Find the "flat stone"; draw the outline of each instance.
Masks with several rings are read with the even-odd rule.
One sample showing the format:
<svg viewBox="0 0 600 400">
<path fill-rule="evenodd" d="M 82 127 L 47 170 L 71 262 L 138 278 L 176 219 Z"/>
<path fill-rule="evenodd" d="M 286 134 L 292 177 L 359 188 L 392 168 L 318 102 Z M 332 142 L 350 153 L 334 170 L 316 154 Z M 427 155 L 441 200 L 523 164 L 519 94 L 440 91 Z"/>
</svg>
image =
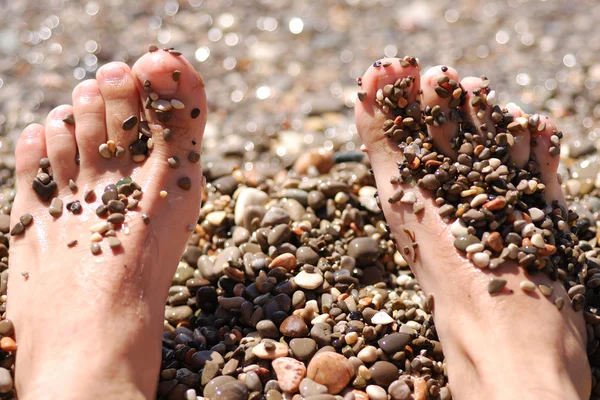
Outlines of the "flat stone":
<svg viewBox="0 0 600 400">
<path fill-rule="evenodd" d="M 272 365 L 281 389 L 285 392 L 294 393 L 298 390 L 301 382 L 306 375 L 307 370 L 303 362 L 289 357 L 282 357 L 273 360 Z"/>
<path fill-rule="evenodd" d="M 296 254 L 296 258 L 298 263 L 314 265 L 318 265 L 317 264 L 320 258 L 319 254 L 314 250 L 310 247 L 306 246 L 302 246 L 297 249 Z"/>
<path fill-rule="evenodd" d="M 274 323 L 268 319 L 259 321 L 257 325 L 256 323 L 256 328 L 261 337 L 266 338 L 271 338 L 275 339 L 279 338 L 280 334 L 278 329 Z"/>
<path fill-rule="evenodd" d="M 371 323 L 377 325 L 381 324 L 382 325 L 392 324 L 390 323 L 394 322 L 394 320 L 388 313 L 384 311 L 380 311 L 375 314 L 371 319 Z"/>
<path fill-rule="evenodd" d="M 455 248 L 456 248 L 461 251 L 465 252 L 468 246 L 476 243 L 480 243 L 480 239 L 473 235 L 467 235 L 465 236 L 459 236 L 455 238 L 454 243 Z"/>
<path fill-rule="evenodd" d="M 358 266 L 366 266 L 376 261 L 380 254 L 379 249 L 378 242 L 374 239 L 370 237 L 360 237 L 352 240 L 348 245 L 347 255 L 355 259 Z"/>
<path fill-rule="evenodd" d="M 258 189 L 252 188 L 244 188 L 238 194 L 234 212 L 234 218 L 236 225 L 242 225 L 243 218 L 245 211 L 248 206 L 254 205 L 261 206 L 265 206 L 269 200 L 269 196 L 264 192 Z"/>
<path fill-rule="evenodd" d="M 172 307 L 165 309 L 165 319 L 173 325 L 177 325 L 178 323 L 188 319 L 193 314 L 193 310 L 189 306 L 185 305 L 183 306 Z"/>
<path fill-rule="evenodd" d="M 302 361 L 305 361 L 311 358 L 317 349 L 317 345 L 314 339 L 308 338 L 293 338 L 289 343 L 290 348 L 295 358 Z"/>
<path fill-rule="evenodd" d="M 287 337 L 298 338 L 304 337 L 309 333 L 308 327 L 303 318 L 297 315 L 291 315 L 286 318 L 281 324 L 279 329 L 282 334 Z"/>
<path fill-rule="evenodd" d="M 63 213 L 63 201 L 60 199 L 56 197 L 57 198 L 53 198 L 51 203 L 48 209 L 48 211 L 51 216 L 55 218 L 59 218 Z"/>
<path fill-rule="evenodd" d="M 301 381 L 299 387 L 299 391 L 302 396 L 306 398 L 306 397 L 324 394 L 327 394 L 328 388 L 325 386 L 315 382 L 312 379 L 306 378 Z"/>
<path fill-rule="evenodd" d="M 317 288 L 322 284 L 324 279 L 322 275 L 317 272 L 309 273 L 305 271 L 300 271 L 294 278 L 295 283 L 300 287 L 304 289 L 312 290 Z"/>
<path fill-rule="evenodd" d="M 296 257 L 292 254 L 288 253 L 285 253 L 278 256 L 273 260 L 269 266 L 270 269 L 278 268 L 280 267 L 284 268 L 289 272 L 293 271 L 296 267 L 297 263 Z"/>
<path fill-rule="evenodd" d="M 368 385 L 366 388 L 366 392 L 368 396 L 369 400 L 387 400 L 388 397 L 385 389 L 379 386 L 375 385 Z"/>
<path fill-rule="evenodd" d="M 412 392 L 410 388 L 407 383 L 403 380 L 396 380 L 390 384 L 388 388 L 388 393 L 392 400 L 410 400 L 411 398 Z"/>
<path fill-rule="evenodd" d="M 270 344 L 268 345 L 264 342 L 262 342 L 256 346 L 252 347 L 252 353 L 257 357 L 263 359 L 267 359 L 272 360 L 281 357 L 286 357 L 288 354 L 288 346 L 283 343 L 277 342 L 267 342 Z"/>
<path fill-rule="evenodd" d="M 399 374 L 399 369 L 393 364 L 389 362 L 385 361 L 378 361 L 372 365 L 369 369 L 371 373 L 371 377 L 373 381 L 378 385 L 387 388 L 392 382 L 398 378 Z"/>
<path fill-rule="evenodd" d="M 281 224 L 288 224 L 291 219 L 289 213 L 285 210 L 283 208 L 272 206 L 266 212 L 261 222 L 261 227 L 268 227 Z"/>
<path fill-rule="evenodd" d="M 354 369 L 351 362 L 347 358 L 340 354 L 333 352 L 322 352 L 317 354 L 313 357 L 308 365 L 307 372 L 307 377 L 318 383 L 327 387 L 329 394 L 336 394 L 342 391 L 348 384 L 354 376 Z"/>
<path fill-rule="evenodd" d="M 362 362 L 367 363 L 371 363 L 376 361 L 378 356 L 377 355 L 377 348 L 374 346 L 369 345 L 360 350 L 357 356 Z"/>
<path fill-rule="evenodd" d="M 228 376 L 220 376 L 213 379 L 204 389 L 204 397 L 210 400 L 247 400 L 248 396 L 248 390 L 246 386 L 243 382 L 239 381 L 232 377 Z"/>
<path fill-rule="evenodd" d="M 411 341 L 412 335 L 402 332 L 396 332 L 387 335 L 377 341 L 382 350 L 387 353 L 394 353 L 403 350 L 406 345 Z"/>
</svg>

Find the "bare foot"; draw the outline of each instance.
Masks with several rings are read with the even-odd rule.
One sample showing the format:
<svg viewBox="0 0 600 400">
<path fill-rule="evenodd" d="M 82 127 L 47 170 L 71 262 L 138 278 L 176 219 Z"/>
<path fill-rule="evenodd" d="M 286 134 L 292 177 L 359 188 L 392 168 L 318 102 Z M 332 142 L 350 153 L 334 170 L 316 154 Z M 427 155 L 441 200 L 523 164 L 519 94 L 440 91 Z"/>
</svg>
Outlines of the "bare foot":
<svg viewBox="0 0 600 400">
<path fill-rule="evenodd" d="M 493 107 L 494 96 L 480 78 L 469 77 L 460 81 L 456 70 L 443 66 L 432 67 L 422 78 L 416 59 L 384 59 L 369 68 L 362 79 L 360 99 L 356 107 L 356 124 L 372 165 L 383 210 L 399 249 L 406 258 L 425 292 L 434 296 L 436 327 L 447 358 L 449 378 L 456 399 L 488 399 L 589 398 L 591 377 L 586 355 L 586 336 L 583 315 L 574 310 L 564 287 L 556 278 L 564 279 L 568 265 L 551 265 L 564 258 L 550 256 L 561 251 L 561 241 L 543 230 L 554 229 L 557 218 L 569 219 L 559 208 L 565 204 L 556 173 L 558 161 L 552 137 L 557 131 L 553 123 L 544 117 L 522 118 L 522 112 L 515 106 L 503 110 Z M 527 208 L 531 203 L 516 204 L 523 199 L 537 203 L 545 213 L 531 228 L 545 236 L 542 250 L 533 250 L 534 256 L 524 259 L 530 253 L 532 236 L 519 231 L 522 236 L 508 236 L 516 219 L 524 219 L 518 224 L 531 222 Z M 495 178 L 517 185 L 524 179 L 534 182 L 527 199 L 519 197 L 523 191 L 484 193 L 493 185 L 485 177 L 495 171 Z M 455 247 L 455 235 L 478 234 L 478 243 L 486 230 L 497 231 L 492 240 L 487 236 L 469 251 L 469 259 Z M 401 182 L 411 180 L 413 170 L 429 172 L 431 176 L 421 180 L 419 185 Z M 482 209 L 482 205 L 494 199 L 501 205 L 500 212 Z M 461 227 L 456 221 L 452 230 L 449 224 L 469 209 L 473 210 Z M 384 99 L 396 83 L 400 100 Z M 512 255 L 502 251 L 514 237 L 519 237 L 519 244 L 511 246 Z M 534 282 L 533 293 L 521 289 L 522 280 Z M 511 174 L 497 169 L 505 165 L 517 172 Z M 526 269 L 531 272 L 539 270 L 550 272 L 554 281 L 545 273 L 527 274 Z M 438 196 L 449 193 L 453 200 L 447 202 Z M 406 143 L 420 137 L 415 147 Z M 569 227 L 564 221 L 560 226 L 567 232 Z M 569 233 L 560 233 L 566 241 Z M 484 95 L 489 96 L 487 108 Z"/>
<path fill-rule="evenodd" d="M 14 321 L 19 349 L 17 353 L 16 385 L 20 398 L 150 398 L 154 395 L 160 362 L 160 340 L 163 322 L 164 302 L 171 279 L 190 232 L 188 227 L 195 225 L 200 205 L 202 179 L 199 156 L 206 117 L 206 100 L 201 78 L 182 56 L 162 50 L 143 55 L 132 68 L 122 63 L 111 63 L 99 69 L 96 78 L 81 83 L 73 90 L 73 105 L 59 106 L 49 114 L 45 126 L 34 124 L 24 130 L 16 148 L 18 191 L 13 207 L 11 226 L 17 225 L 10 248 L 10 271 L 8 317 Z M 166 113 L 145 107 L 148 96 L 183 102 Z M 30 214 L 34 220 L 20 233 L 19 216 Z M 55 200 L 43 201 L 31 187 L 35 180 L 38 193 L 62 200 L 62 206 Z M 56 185 L 54 193 L 45 176 L 37 173 L 50 171 Z M 122 196 L 108 205 L 108 212 L 103 205 L 118 196 L 114 186 L 106 187 L 116 183 Z M 163 101 L 153 105 L 163 109 L 173 106 Z M 40 169 L 40 159 L 50 164 L 50 168 Z M 55 217 L 49 214 L 49 209 L 56 209 Z"/>
</svg>

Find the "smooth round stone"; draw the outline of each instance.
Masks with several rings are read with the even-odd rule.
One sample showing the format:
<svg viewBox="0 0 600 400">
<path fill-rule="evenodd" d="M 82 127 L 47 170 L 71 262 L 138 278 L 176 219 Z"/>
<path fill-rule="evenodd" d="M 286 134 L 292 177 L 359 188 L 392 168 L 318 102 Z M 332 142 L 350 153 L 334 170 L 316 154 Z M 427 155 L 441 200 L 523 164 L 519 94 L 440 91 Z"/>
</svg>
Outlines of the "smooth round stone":
<svg viewBox="0 0 600 400">
<path fill-rule="evenodd" d="M 281 324 L 279 329 L 282 334 L 287 337 L 297 338 L 301 338 L 306 336 L 309 332 L 308 327 L 303 318 L 297 315 L 291 315 L 284 320 Z"/>
<path fill-rule="evenodd" d="M 258 189 L 254 188 L 244 188 L 238 192 L 237 200 L 234 211 L 234 218 L 236 225 L 242 225 L 244 217 L 245 211 L 249 206 L 265 206 L 269 200 L 269 196 L 264 192 Z"/>
<path fill-rule="evenodd" d="M 0 232 L 5 233 L 5 234 L 9 232 L 10 228 L 10 215 L 6 214 L 0 214 Z"/>
<path fill-rule="evenodd" d="M 480 239 L 473 235 L 466 235 L 464 236 L 459 236 L 455 238 L 454 243 L 455 248 L 456 248 L 461 251 L 465 252 L 468 246 L 476 243 L 480 243 Z"/>
<path fill-rule="evenodd" d="M 270 269 L 280 268 L 278 267 L 284 268 L 289 272 L 293 271 L 296 267 L 297 263 L 296 257 L 292 254 L 288 253 L 285 253 L 278 256 L 273 260 L 269 266 Z"/>
<path fill-rule="evenodd" d="M 204 397 L 210 400 L 246 400 L 248 396 L 248 391 L 246 385 L 232 377 L 228 376 L 221 376 L 215 378 L 208 383 L 204 389 Z"/>
<path fill-rule="evenodd" d="M 490 261 L 490 257 L 487 253 L 481 252 L 473 254 L 472 258 L 473 262 L 476 266 L 480 268 L 484 268 L 488 266 Z"/>
<path fill-rule="evenodd" d="M 412 393 L 410 388 L 407 383 L 403 380 L 396 380 L 390 384 L 388 388 L 388 393 L 392 400 L 410 400 Z"/>
<path fill-rule="evenodd" d="M 300 221 L 306 212 L 305 207 L 298 201 L 290 198 L 281 200 L 281 207 L 286 211 L 287 211 L 292 221 Z"/>
<path fill-rule="evenodd" d="M 268 235 L 267 240 L 268 244 L 272 246 L 277 246 L 284 242 L 288 241 L 291 234 L 291 230 L 287 224 L 281 224 L 274 227 Z"/>
<path fill-rule="evenodd" d="M 231 246 L 223 249 L 219 254 L 216 259 L 214 265 L 213 274 L 217 275 L 222 274 L 223 269 L 229 266 L 229 261 L 238 261 L 242 258 L 242 254 L 238 247 Z"/>
<path fill-rule="evenodd" d="M 296 254 L 296 258 L 298 263 L 314 265 L 318 265 L 317 264 L 320 258 L 319 254 L 314 250 L 310 247 L 306 246 L 302 246 L 297 249 Z"/>
<path fill-rule="evenodd" d="M 305 191 L 300 189 L 292 188 L 287 188 L 289 189 L 284 189 L 282 193 L 282 197 L 296 200 L 304 206 L 308 205 L 308 192 Z"/>
<path fill-rule="evenodd" d="M 286 344 L 278 342 L 268 342 L 271 344 L 267 345 L 263 342 L 252 348 L 252 353 L 257 357 L 263 359 L 268 359 L 272 360 L 280 357 L 284 357 L 288 355 L 288 347 Z M 274 348 L 268 348 L 272 346 Z"/>
<path fill-rule="evenodd" d="M 0 393 L 6 393 L 10 392 L 13 388 L 13 381 L 10 372 L 6 369 L 4 368 L 0 368 Z"/>
<path fill-rule="evenodd" d="M 532 207 L 528 209 L 529 213 L 529 214 L 533 222 L 537 222 L 542 220 L 545 216 L 545 213 L 541 210 L 540 209 L 535 207 Z"/>
<path fill-rule="evenodd" d="M 211 225 L 219 227 L 223 222 L 228 214 L 224 211 L 214 211 L 205 216 L 205 220 L 209 222 Z"/>
<path fill-rule="evenodd" d="M 329 394 L 336 394 L 342 391 L 348 384 L 354 376 L 354 369 L 351 362 L 347 358 L 340 354 L 328 351 L 317 354 L 313 357 L 308 365 L 307 372 L 307 377 L 318 383 L 327 387 Z"/>
<path fill-rule="evenodd" d="M 202 255 L 197 261 L 197 266 L 200 273 L 203 278 L 213 281 L 219 278 L 223 274 L 217 271 L 214 264 L 207 255 Z"/>
<path fill-rule="evenodd" d="M 251 371 L 246 374 L 245 379 L 245 384 L 247 388 L 248 388 L 250 392 L 259 391 L 263 390 L 262 389 L 262 384 L 259 376 L 253 371 Z"/>
<path fill-rule="evenodd" d="M 268 209 L 265 214 L 262 220 L 261 225 L 263 227 L 268 227 L 281 224 L 285 224 L 287 225 L 290 221 L 290 216 L 288 212 L 282 208 L 273 206 Z"/>
<path fill-rule="evenodd" d="M 183 321 L 188 319 L 193 314 L 193 310 L 188 305 L 179 306 L 165 309 L 165 318 L 170 324 L 175 325 Z"/>
<path fill-rule="evenodd" d="M 234 177 L 230 175 L 226 175 L 226 176 L 219 178 L 212 182 L 212 186 L 218 191 L 223 194 L 231 196 L 238 187 L 238 182 Z"/>
<path fill-rule="evenodd" d="M 387 394 L 384 388 L 381 387 L 376 385 L 368 385 L 366 388 L 366 392 L 369 397 L 370 400 L 387 400 Z"/>
<path fill-rule="evenodd" d="M 190 362 L 190 367 L 198 369 L 203 368 L 207 362 L 212 361 L 216 363 L 220 366 L 224 366 L 224 360 L 220 353 L 216 351 L 208 350 L 202 350 L 194 353 L 191 357 Z"/>
<path fill-rule="evenodd" d="M 361 349 L 357 355 L 358 358 L 365 363 L 371 363 L 377 360 L 377 348 L 369 345 L 370 346 L 366 346 L 362 349 Z"/>
<path fill-rule="evenodd" d="M 299 390 L 301 395 L 305 397 L 323 394 L 327 394 L 328 390 L 326 386 L 319 384 L 308 378 L 304 378 L 301 382 L 299 386 Z"/>
<path fill-rule="evenodd" d="M 385 361 L 379 361 L 370 366 L 371 377 L 373 381 L 378 385 L 387 388 L 392 382 L 398 378 L 399 369 L 393 364 L 389 362 Z"/>
<path fill-rule="evenodd" d="M 267 320 L 262 320 L 256 325 L 256 329 L 263 338 L 271 338 L 275 339 L 279 338 L 279 331 L 274 323 L 270 320 L 266 319 Z"/>
<path fill-rule="evenodd" d="M 294 280 L 296 284 L 300 287 L 304 289 L 312 290 L 317 288 L 322 284 L 324 279 L 322 274 L 316 272 L 312 273 L 309 273 L 305 271 L 301 271 L 295 276 Z"/>
<path fill-rule="evenodd" d="M 468 235 L 468 228 L 464 222 L 464 221 L 460 219 L 456 219 L 451 225 L 450 228 L 451 232 L 455 237 L 466 236 Z"/>
<path fill-rule="evenodd" d="M 7 335 L 11 335 L 14 329 L 14 326 L 11 320 L 7 319 L 0 321 L 0 335 L 7 336 Z"/>
<path fill-rule="evenodd" d="M 311 329 L 310 334 L 311 338 L 315 340 L 320 347 L 326 346 L 331 343 L 331 326 L 326 323 L 321 322 L 317 323 L 313 323 L 313 327 Z"/>
<path fill-rule="evenodd" d="M 295 338 L 290 341 L 289 345 L 295 358 L 304 361 L 309 359 L 315 353 L 317 349 L 317 345 L 314 339 L 308 338 Z"/>
<path fill-rule="evenodd" d="M 379 339 L 378 343 L 384 352 L 389 353 L 394 353 L 403 350 L 407 344 L 411 341 L 412 335 L 402 332 L 395 332 L 387 335 L 380 339 Z"/>
<path fill-rule="evenodd" d="M 277 377 L 281 389 L 285 392 L 293 393 L 297 392 L 301 382 L 306 375 L 306 367 L 301 361 L 288 357 L 282 357 L 273 360 L 272 367 Z"/>
<path fill-rule="evenodd" d="M 376 261 L 379 256 L 379 249 L 378 242 L 374 239 L 370 237 L 362 237 L 353 239 L 348 245 L 347 255 L 355 259 L 357 266 L 366 266 Z"/>
</svg>

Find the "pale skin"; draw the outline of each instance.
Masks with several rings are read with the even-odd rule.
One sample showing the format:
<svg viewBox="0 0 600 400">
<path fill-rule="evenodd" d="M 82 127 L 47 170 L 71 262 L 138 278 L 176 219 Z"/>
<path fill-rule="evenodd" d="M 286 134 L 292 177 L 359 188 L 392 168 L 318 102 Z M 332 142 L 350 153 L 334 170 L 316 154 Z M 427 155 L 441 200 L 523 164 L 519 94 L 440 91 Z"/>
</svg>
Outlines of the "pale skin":
<svg viewBox="0 0 600 400">
<path fill-rule="evenodd" d="M 34 124 L 25 129 L 16 147 L 18 191 L 11 216 L 13 225 L 23 213 L 32 213 L 35 221 L 22 238 L 11 239 L 8 317 L 14 321 L 18 346 L 15 384 L 21 399 L 48 398 L 75 399 L 87 398 L 120 399 L 154 398 L 160 363 L 160 348 L 164 303 L 175 267 L 189 235 L 188 225 L 195 223 L 200 205 L 201 165 L 186 162 L 189 151 L 199 151 L 206 117 L 206 99 L 201 79 L 185 59 L 160 51 L 144 55 L 131 69 L 123 63 L 110 63 L 99 70 L 96 79 L 80 83 L 73 92 L 73 105 L 60 106 L 49 114 L 45 126 Z M 436 215 L 435 206 L 427 195 L 413 188 L 425 207 L 423 224 L 399 206 L 382 203 L 390 227 L 402 244 L 402 227 L 414 231 L 421 252 L 417 262 L 411 266 L 425 292 L 435 297 L 435 324 L 444 347 L 454 398 L 576 399 L 589 397 L 591 377 L 585 353 L 585 329 L 582 315 L 567 307 L 559 312 L 551 300 L 518 292 L 509 296 L 490 297 L 486 288 L 490 275 L 479 270 L 455 252 L 447 225 Z M 129 175 L 144 188 L 138 213 L 132 213 L 128 234 L 119 233 L 124 251 L 113 253 L 104 242 L 101 255 L 93 256 L 89 248 L 89 227 L 99 220 L 94 211 L 100 200 L 91 205 L 84 203 L 84 212 L 78 216 L 66 212 L 55 221 L 30 187 L 37 172 L 39 159 L 49 157 L 60 196 L 66 202 L 81 198 L 86 189 L 95 189 L 99 195 L 105 186 Z M 155 146 L 148 160 L 138 165 L 129 158 L 105 160 L 98 155 L 98 146 L 110 138 L 127 149 L 135 131 L 122 131 L 122 120 L 138 113 L 146 95 L 142 88 L 143 80 L 150 80 L 154 91 L 162 97 L 179 99 L 187 105 L 167 124 L 174 133 L 172 141 L 165 143 L 160 133 L 164 127 L 152 113 L 145 112 L 154 133 Z M 395 168 L 396 152 L 381 135 L 383 116 L 370 99 L 356 105 L 357 128 L 369 155 L 382 200 L 393 194 L 389 179 Z M 362 88 L 371 100 L 379 87 L 411 73 L 419 83 L 419 70 L 413 67 L 402 69 L 395 63 L 386 70 L 371 67 L 364 76 Z M 538 150 L 549 200 L 564 201 L 556 177 L 557 160 L 543 154 L 544 140 Z M 423 103 L 432 105 L 439 101 L 428 82 L 442 72 L 437 66 L 422 77 Z M 454 128 L 450 125 L 430 132 L 441 151 L 450 153 L 448 142 Z M 499 272 L 515 289 L 526 276 L 517 266 L 503 266 Z M 532 281 L 554 286 L 554 295 L 566 296 L 563 287 L 538 274 Z M 186 192 L 177 187 L 177 178 L 190 176 L 193 188 Z M 184 161 L 175 171 L 165 161 L 174 154 Z M 513 158 L 526 161 L 530 150 L 522 145 Z M 67 125 L 61 120 L 65 114 L 74 113 L 76 126 Z M 80 190 L 74 195 L 68 187 L 69 178 L 75 181 Z M 151 223 L 145 226 L 140 217 L 142 211 L 150 215 Z M 190 117 L 192 106 L 202 110 L 197 120 Z M 477 83 L 473 77 L 462 82 L 466 90 Z M 171 75 L 174 70 L 181 70 L 181 78 L 175 83 Z M 67 242 L 77 238 L 78 246 L 68 249 Z M 80 165 L 75 164 L 75 153 L 80 152 Z M 159 196 L 161 189 L 168 192 L 166 199 Z M 451 67 L 446 74 L 457 74 Z M 20 275 L 27 270 L 28 280 Z M 413 96 L 419 96 L 415 86 Z"/>
</svg>

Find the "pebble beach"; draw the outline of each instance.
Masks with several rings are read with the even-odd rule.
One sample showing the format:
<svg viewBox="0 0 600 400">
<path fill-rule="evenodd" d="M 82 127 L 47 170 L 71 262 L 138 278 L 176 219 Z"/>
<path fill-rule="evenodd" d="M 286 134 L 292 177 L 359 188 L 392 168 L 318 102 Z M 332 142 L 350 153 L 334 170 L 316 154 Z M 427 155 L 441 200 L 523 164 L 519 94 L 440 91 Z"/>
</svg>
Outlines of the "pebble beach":
<svg viewBox="0 0 600 400">
<path fill-rule="evenodd" d="M 512 129 L 542 130 L 536 112 L 554 118 L 562 133 L 552 136 L 551 156 L 560 157 L 559 175 L 572 213 L 561 216 L 540 201 L 535 170 L 514 190 L 524 194 L 519 203 L 508 194 L 490 199 L 473 190 L 469 208 L 443 191 L 438 172 L 448 168 L 443 157 L 425 151 L 408 157 L 422 128 L 400 123 L 410 117 L 410 103 L 396 111 L 400 119 L 387 121 L 382 130 L 400 142 L 407 160 L 436 161 L 436 173 L 401 164 L 396 184 L 410 177 L 425 189 L 444 194 L 438 213 L 449 220 L 457 249 L 469 255 L 479 268 L 496 268 L 508 257 L 524 268 L 543 269 L 547 263 L 568 263 L 558 277 L 566 282 L 569 297 L 556 302 L 556 308 L 571 307 L 584 313 L 588 339 L 587 350 L 593 376 L 592 399 L 600 399 L 600 249 L 597 235 L 600 206 L 600 96 L 596 87 L 600 84 L 600 6 L 591 1 L 557 2 L 536 0 L 450 1 L 347 0 L 343 1 L 232 0 L 140 1 L 42 1 L 35 4 L 19 0 L 0 7 L 0 309 L 5 311 L 11 205 L 14 198 L 14 143 L 27 123 L 42 122 L 53 107 L 70 102 L 71 89 L 110 60 L 132 63 L 154 43 L 159 48 L 177 48 L 202 75 L 207 91 L 209 112 L 201 159 L 205 178 L 202 209 L 172 281 L 165 309 L 161 372 L 157 382 L 157 398 L 168 400 L 222 399 L 367 400 L 452 399 L 443 351 L 432 314 L 434 300 L 423 292 L 406 262 L 416 252 L 396 247 L 378 203 L 382 201 L 412 203 L 415 214 L 423 210 L 402 192 L 389 199 L 378 198 L 373 177 L 354 125 L 353 108 L 362 96 L 356 79 L 377 59 L 400 57 L 408 66 L 416 56 L 423 70 L 440 63 L 454 66 L 462 76 L 485 76 L 493 90 L 483 86 L 479 102 L 491 105 L 515 102 L 530 116 L 522 122 L 500 116 L 499 123 L 507 132 L 492 150 L 479 148 L 468 137 L 456 145 L 471 176 L 490 166 L 501 176 L 502 143 L 510 142 Z M 15 346 L 9 321 L 0 321 L 0 399 L 16 399 L 12 378 Z M 517 234 L 502 235 L 515 249 L 490 246 L 505 226 L 492 221 L 483 209 L 501 210 L 507 204 L 522 208 L 526 217 Z M 409 82 L 399 82 L 376 99 L 383 108 L 390 95 L 396 105 Z M 524 281 L 516 290 L 537 291 L 549 297 L 549 287 Z M 498 278 L 487 287 L 491 296 L 503 290 L 505 282 Z M 427 124 L 439 123 L 439 110 L 425 110 Z M 440 97 L 453 95 L 447 81 L 439 82 Z M 549 236 L 564 241 L 567 251 L 557 250 Z M 469 157 L 487 162 L 477 170 Z M 574 235 L 560 235 L 567 223 Z M 190 152 L 189 161 L 198 162 L 199 154 Z M 169 165 L 176 169 L 179 159 L 169 159 Z M 32 222 L 22 216 L 20 229 Z M 189 189 L 191 181 L 177 183 Z M 420 150 L 426 139 L 416 141 Z"/>
</svg>

